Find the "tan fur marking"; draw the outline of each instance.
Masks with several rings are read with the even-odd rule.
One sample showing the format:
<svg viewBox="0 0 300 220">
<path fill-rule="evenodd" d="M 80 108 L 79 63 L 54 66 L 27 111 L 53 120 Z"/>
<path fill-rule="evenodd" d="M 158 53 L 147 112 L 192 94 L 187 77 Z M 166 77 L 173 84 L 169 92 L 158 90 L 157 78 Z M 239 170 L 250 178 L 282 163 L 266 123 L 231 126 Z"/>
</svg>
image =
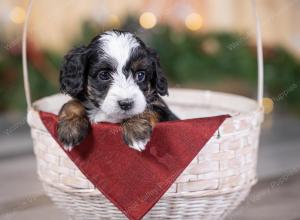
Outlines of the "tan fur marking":
<svg viewBox="0 0 300 220">
<path fill-rule="evenodd" d="M 74 117 L 85 117 L 86 113 L 84 108 L 82 104 L 78 101 L 76 100 L 72 100 L 68 102 L 62 107 L 62 108 L 59 114 L 59 119 L 70 119 Z"/>
</svg>

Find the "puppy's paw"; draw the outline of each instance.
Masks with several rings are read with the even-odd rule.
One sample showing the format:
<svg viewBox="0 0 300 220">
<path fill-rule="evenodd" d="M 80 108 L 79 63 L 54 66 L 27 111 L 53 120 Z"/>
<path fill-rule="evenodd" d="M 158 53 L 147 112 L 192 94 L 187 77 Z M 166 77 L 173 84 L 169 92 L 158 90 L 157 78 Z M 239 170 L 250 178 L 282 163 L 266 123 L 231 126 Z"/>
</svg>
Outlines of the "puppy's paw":
<svg viewBox="0 0 300 220">
<path fill-rule="evenodd" d="M 74 118 L 63 119 L 59 120 L 57 129 L 59 142 L 60 141 L 64 145 L 64 149 L 67 151 L 71 151 L 76 145 L 79 145 L 88 134 L 90 126 L 88 121 L 86 118 L 82 117 L 72 117 Z"/>
<path fill-rule="evenodd" d="M 134 140 L 132 144 L 128 144 L 128 146 L 138 151 L 142 151 L 146 149 L 146 146 L 149 141 L 149 139 L 145 139 L 147 140 Z"/>
<path fill-rule="evenodd" d="M 126 144 L 130 147 L 136 150 L 141 151 L 145 150 L 146 146 L 146 145 L 149 141 L 152 133 L 152 127 L 150 122 L 144 119 L 138 119 L 136 120 L 132 119 L 123 123 L 123 138 Z"/>
<path fill-rule="evenodd" d="M 73 150 L 74 146 L 72 146 L 64 145 L 63 147 L 65 151 L 69 151 L 69 152 Z"/>
</svg>

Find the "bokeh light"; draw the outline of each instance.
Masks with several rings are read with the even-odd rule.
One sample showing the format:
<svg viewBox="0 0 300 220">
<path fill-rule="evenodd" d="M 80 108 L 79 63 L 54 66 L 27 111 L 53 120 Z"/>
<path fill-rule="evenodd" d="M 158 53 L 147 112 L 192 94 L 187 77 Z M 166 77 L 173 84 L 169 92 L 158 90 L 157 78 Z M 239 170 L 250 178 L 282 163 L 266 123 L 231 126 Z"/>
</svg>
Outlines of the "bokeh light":
<svg viewBox="0 0 300 220">
<path fill-rule="evenodd" d="M 109 16 L 109 22 L 111 26 L 115 27 L 119 27 L 121 24 L 121 22 L 119 16 L 113 14 Z"/>
<path fill-rule="evenodd" d="M 266 96 L 263 100 L 264 112 L 266 114 L 268 114 L 272 112 L 274 107 L 274 103 L 272 99 L 267 97 Z"/>
<path fill-rule="evenodd" d="M 150 29 L 154 27 L 155 26 L 157 22 L 157 18 L 156 17 L 153 13 L 149 12 L 144 12 L 140 17 L 139 21 L 141 26 L 146 29 Z"/>
<path fill-rule="evenodd" d="M 16 6 L 18 7 L 13 8 L 10 14 L 10 20 L 15 23 L 18 24 L 22 24 L 24 22 L 26 13 L 25 14 L 25 10 L 21 7 Z"/>
<path fill-rule="evenodd" d="M 185 20 L 185 24 L 187 28 L 193 31 L 196 31 L 201 29 L 203 25 L 203 19 L 201 15 L 197 13 L 192 13 L 188 15 Z"/>
</svg>

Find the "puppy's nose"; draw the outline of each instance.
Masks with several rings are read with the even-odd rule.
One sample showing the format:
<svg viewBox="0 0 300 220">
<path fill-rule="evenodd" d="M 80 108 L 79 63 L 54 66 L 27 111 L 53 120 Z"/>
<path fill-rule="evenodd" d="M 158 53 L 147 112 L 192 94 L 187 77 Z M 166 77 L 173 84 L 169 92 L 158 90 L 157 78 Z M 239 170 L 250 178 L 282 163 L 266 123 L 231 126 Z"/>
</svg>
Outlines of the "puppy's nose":
<svg viewBox="0 0 300 220">
<path fill-rule="evenodd" d="M 124 100 L 119 100 L 118 103 L 121 109 L 124 110 L 130 110 L 133 106 L 134 103 L 132 99 L 122 99 Z"/>
</svg>

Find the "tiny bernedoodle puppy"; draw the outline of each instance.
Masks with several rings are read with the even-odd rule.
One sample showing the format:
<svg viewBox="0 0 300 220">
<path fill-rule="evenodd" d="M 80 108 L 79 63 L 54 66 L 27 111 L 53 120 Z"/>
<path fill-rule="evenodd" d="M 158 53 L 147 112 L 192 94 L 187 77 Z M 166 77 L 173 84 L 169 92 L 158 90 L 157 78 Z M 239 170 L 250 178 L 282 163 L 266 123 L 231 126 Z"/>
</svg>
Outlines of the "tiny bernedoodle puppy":
<svg viewBox="0 0 300 220">
<path fill-rule="evenodd" d="M 116 123 L 120 123 L 122 127 L 124 141 L 130 147 L 136 150 L 140 151 L 144 150 L 147 143 L 150 139 L 153 128 L 157 122 L 176 120 L 178 119 L 176 115 L 172 113 L 160 96 L 164 96 L 168 94 L 168 86 L 167 81 L 162 71 L 157 53 L 152 49 L 146 46 L 143 41 L 133 34 L 128 32 L 115 30 L 102 33 L 94 38 L 88 46 L 83 46 L 73 49 L 65 56 L 60 73 L 60 90 L 73 98 L 63 106 L 59 113 L 58 127 L 57 128 L 59 140 L 64 144 L 66 150 L 72 150 L 76 145 L 80 144 L 87 135 L 90 129 L 90 123 L 105 122 Z"/>
</svg>

